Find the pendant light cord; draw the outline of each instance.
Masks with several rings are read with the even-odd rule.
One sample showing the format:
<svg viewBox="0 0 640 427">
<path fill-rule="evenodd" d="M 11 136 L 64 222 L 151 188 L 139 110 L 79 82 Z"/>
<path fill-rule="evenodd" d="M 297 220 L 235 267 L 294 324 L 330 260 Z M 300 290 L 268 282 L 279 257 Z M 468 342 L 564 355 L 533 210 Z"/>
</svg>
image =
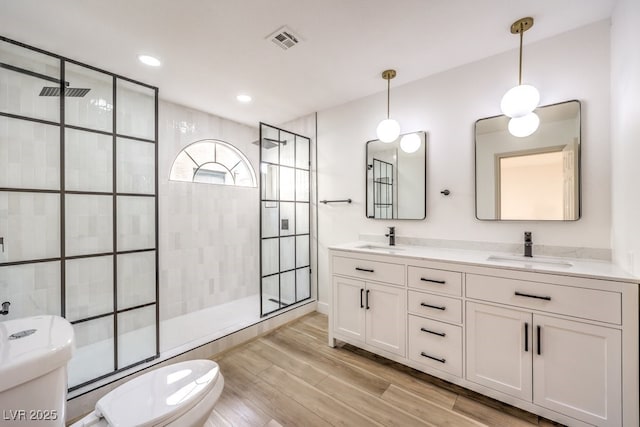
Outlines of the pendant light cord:
<svg viewBox="0 0 640 427">
<path fill-rule="evenodd" d="M 520 42 L 519 63 L 519 74 L 518 85 L 522 85 L 522 67 L 523 47 L 523 42 L 524 24 L 520 22 Z"/>
<path fill-rule="evenodd" d="M 388 94 L 387 101 L 387 119 L 389 119 L 390 115 L 390 78 L 387 78 L 388 85 L 387 96 Z"/>
</svg>

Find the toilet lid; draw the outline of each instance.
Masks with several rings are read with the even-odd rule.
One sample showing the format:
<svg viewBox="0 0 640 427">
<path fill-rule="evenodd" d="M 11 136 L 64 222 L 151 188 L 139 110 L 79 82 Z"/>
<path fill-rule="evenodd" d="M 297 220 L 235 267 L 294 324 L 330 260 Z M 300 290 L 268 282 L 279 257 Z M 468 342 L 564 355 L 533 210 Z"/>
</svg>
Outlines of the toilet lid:
<svg viewBox="0 0 640 427">
<path fill-rule="evenodd" d="M 192 360 L 163 367 L 142 375 L 129 381 L 110 392 L 97 402 L 96 407 L 97 415 L 104 417 L 111 427 L 121 426 L 125 427 L 136 426 L 154 426 L 185 413 L 199 402 L 215 385 L 219 377 L 219 367 L 215 362 L 208 360 Z"/>
</svg>

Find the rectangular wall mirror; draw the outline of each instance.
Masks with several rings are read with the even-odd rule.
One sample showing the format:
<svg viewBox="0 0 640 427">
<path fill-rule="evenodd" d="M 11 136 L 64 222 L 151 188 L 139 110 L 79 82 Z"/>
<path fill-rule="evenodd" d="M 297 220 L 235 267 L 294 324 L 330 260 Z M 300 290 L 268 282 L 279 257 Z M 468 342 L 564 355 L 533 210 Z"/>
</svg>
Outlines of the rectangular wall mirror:
<svg viewBox="0 0 640 427">
<path fill-rule="evenodd" d="M 572 221 L 580 218 L 580 147 L 581 143 L 580 102 L 575 100 L 537 108 L 535 112 L 541 120 L 538 129 L 528 137 L 515 137 L 508 131 L 509 117 L 497 116 L 478 120 L 475 125 L 476 217 L 481 220 L 543 220 Z"/>
<path fill-rule="evenodd" d="M 426 132 L 421 131 L 402 135 L 395 141 L 387 144 L 377 139 L 366 143 L 366 218 L 383 219 L 424 219 L 426 215 Z"/>
</svg>

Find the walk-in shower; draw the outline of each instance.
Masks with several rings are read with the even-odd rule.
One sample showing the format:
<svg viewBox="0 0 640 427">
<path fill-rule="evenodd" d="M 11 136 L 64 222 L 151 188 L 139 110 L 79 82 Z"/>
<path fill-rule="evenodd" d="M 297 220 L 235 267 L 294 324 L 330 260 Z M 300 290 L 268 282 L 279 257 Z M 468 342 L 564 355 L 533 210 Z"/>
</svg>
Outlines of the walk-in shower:
<svg viewBox="0 0 640 427">
<path fill-rule="evenodd" d="M 0 296 L 11 302 L 9 314 L 0 320 L 40 314 L 56 314 L 66 317 L 74 325 L 77 351 L 69 366 L 69 387 L 73 389 L 154 358 L 158 356 L 157 187 L 157 88 L 153 87 L 0 37 L 0 237 L 3 243 L 0 253 Z"/>
<path fill-rule="evenodd" d="M 71 398 L 131 372 L 242 330 L 288 309 L 311 302 L 310 210 L 311 139 L 262 123 L 258 129 L 165 101 L 158 102 L 158 89 L 84 64 L 0 37 L 0 282 L 0 302 L 10 301 L 9 314 L 0 317 L 0 322 L 18 317 L 46 314 L 62 315 L 72 322 L 76 338 L 76 353 L 68 368 Z M 295 125 L 311 133 L 314 127 L 306 123 Z"/>
</svg>

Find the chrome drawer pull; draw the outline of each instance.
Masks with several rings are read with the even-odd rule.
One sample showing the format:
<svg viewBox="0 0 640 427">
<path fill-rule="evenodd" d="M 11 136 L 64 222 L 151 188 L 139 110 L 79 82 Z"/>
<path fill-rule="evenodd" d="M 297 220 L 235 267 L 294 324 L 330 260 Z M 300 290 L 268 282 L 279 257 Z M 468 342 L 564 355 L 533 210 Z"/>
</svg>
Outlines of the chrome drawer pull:
<svg viewBox="0 0 640 427">
<path fill-rule="evenodd" d="M 447 308 L 444 306 L 436 306 L 432 305 L 422 302 L 419 304 L 424 307 L 440 310 L 444 311 Z"/>
<path fill-rule="evenodd" d="M 423 332 L 429 333 L 435 335 L 442 336 L 440 337 L 445 337 L 446 335 L 446 333 L 432 331 L 424 328 L 419 329 Z"/>
<path fill-rule="evenodd" d="M 428 278 L 421 277 L 420 280 L 423 281 L 433 283 L 441 284 L 445 284 L 446 282 L 447 281 L 440 280 L 426 279 Z"/>
<path fill-rule="evenodd" d="M 368 269 L 357 267 L 355 267 L 355 270 L 365 272 L 373 273 L 375 271 L 372 269 Z"/>
<path fill-rule="evenodd" d="M 438 358 L 433 356 L 431 356 L 423 352 L 420 352 L 421 356 L 437 361 L 444 364 L 445 362 L 446 364 L 446 359 L 442 358 Z"/>
<path fill-rule="evenodd" d="M 549 301 L 551 301 L 551 297 L 547 296 L 541 296 L 529 294 L 522 293 L 517 291 L 515 291 L 515 295 L 518 296 L 531 298 L 544 300 Z"/>
</svg>

